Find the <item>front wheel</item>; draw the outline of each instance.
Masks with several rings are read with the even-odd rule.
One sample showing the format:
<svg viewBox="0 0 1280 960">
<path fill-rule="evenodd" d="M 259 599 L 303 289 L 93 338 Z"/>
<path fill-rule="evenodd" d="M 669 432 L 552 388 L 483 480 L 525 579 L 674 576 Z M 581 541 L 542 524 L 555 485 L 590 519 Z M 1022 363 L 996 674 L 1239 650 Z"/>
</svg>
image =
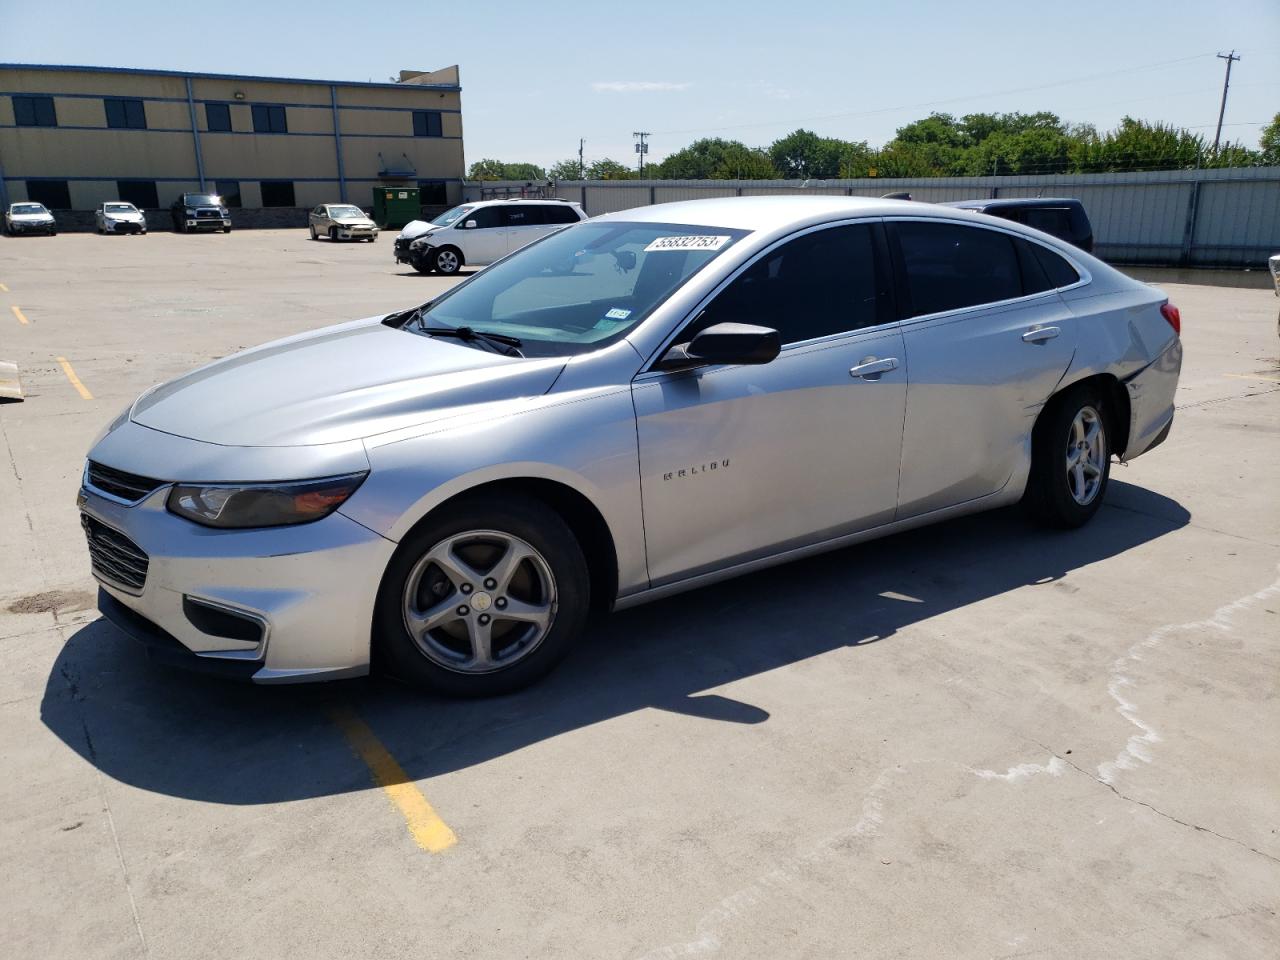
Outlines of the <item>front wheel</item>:
<svg viewBox="0 0 1280 960">
<path fill-rule="evenodd" d="M 1108 430 L 1108 411 L 1097 389 L 1085 385 L 1070 390 L 1051 401 L 1033 435 L 1032 464 L 1024 501 L 1035 517 L 1048 525 L 1064 528 L 1077 528 L 1087 523 L 1100 508 L 1108 484 L 1111 451 Z"/>
<path fill-rule="evenodd" d="M 461 266 L 461 258 L 457 251 L 447 247 L 435 251 L 433 257 L 433 266 L 435 271 L 443 275 L 452 275 L 457 273 Z"/>
<path fill-rule="evenodd" d="M 310 226 L 309 229 L 310 241 L 318 241 L 318 237 L 314 226 Z"/>
<path fill-rule="evenodd" d="M 559 514 L 540 501 L 517 496 L 472 496 L 456 503 L 437 519 L 422 525 L 401 544 L 384 575 L 375 608 L 373 644 L 394 674 L 416 685 L 450 696 L 489 696 L 512 692 L 540 679 L 566 655 L 585 628 L 590 606 L 590 582 L 585 558 L 577 539 Z"/>
</svg>

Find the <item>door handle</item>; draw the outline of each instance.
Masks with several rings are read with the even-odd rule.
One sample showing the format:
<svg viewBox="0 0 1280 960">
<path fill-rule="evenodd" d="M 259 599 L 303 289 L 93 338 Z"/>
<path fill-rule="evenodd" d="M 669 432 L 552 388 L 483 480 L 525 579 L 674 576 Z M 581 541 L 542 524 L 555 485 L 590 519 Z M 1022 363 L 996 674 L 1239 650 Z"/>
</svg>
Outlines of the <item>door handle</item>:
<svg viewBox="0 0 1280 960">
<path fill-rule="evenodd" d="M 881 374 L 897 369 L 899 361 L 895 358 L 878 359 L 874 357 L 865 357 L 860 363 L 849 370 L 850 377 L 869 379 L 878 379 Z"/>
<path fill-rule="evenodd" d="M 1041 327 L 1037 326 L 1027 330 L 1021 335 L 1021 339 L 1025 342 L 1030 343 L 1041 343 L 1057 337 L 1060 333 L 1060 328 L 1055 326 L 1049 326 Z"/>
</svg>

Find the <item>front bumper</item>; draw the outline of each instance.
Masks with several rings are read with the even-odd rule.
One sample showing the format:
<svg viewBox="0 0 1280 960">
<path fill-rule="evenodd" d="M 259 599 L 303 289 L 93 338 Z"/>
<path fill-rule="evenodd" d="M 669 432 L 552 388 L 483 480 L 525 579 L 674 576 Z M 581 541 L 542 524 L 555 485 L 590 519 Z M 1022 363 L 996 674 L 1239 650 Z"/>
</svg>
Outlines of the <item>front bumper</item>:
<svg viewBox="0 0 1280 960">
<path fill-rule="evenodd" d="M 1130 427 L 1127 447 L 1120 459 L 1126 462 L 1157 446 L 1167 438 L 1174 416 L 1174 400 L 1180 373 L 1183 351 L 1181 340 L 1177 336 L 1157 359 L 1124 382 L 1130 401 Z"/>
<path fill-rule="evenodd" d="M 366 239 L 376 237 L 379 231 L 376 227 L 337 227 L 337 236 L 341 239 Z"/>
<path fill-rule="evenodd" d="M 15 221 L 10 224 L 11 233 L 43 233 L 47 234 L 56 232 L 56 221 L 41 222 L 19 221 Z"/>
<path fill-rule="evenodd" d="M 409 239 L 397 238 L 394 244 L 394 258 L 397 263 L 413 263 L 424 255 L 432 248 L 428 245 L 424 245 L 416 251 L 411 249 L 411 245 L 418 237 Z"/>
<path fill-rule="evenodd" d="M 147 230 L 147 226 L 145 222 L 132 221 L 116 221 L 108 220 L 104 222 L 104 228 L 107 232 L 131 234 L 145 234 Z"/>
<path fill-rule="evenodd" d="M 212 229 L 219 230 L 232 227 L 230 218 L 187 218 L 184 222 L 187 229 Z"/>
<path fill-rule="evenodd" d="M 124 630 L 145 642 L 153 658 L 181 666 L 267 683 L 333 679 L 368 673 L 373 608 L 381 576 L 396 545 L 337 512 L 311 524 L 264 529 L 218 530 L 202 527 L 168 512 L 164 503 L 171 486 L 166 484 L 132 506 L 84 485 L 77 502 L 82 512 L 127 538 L 147 557 L 141 589 L 129 589 L 98 566 L 93 571 L 101 586 L 100 611 Z M 251 629 L 237 631 L 236 623 Z"/>
</svg>

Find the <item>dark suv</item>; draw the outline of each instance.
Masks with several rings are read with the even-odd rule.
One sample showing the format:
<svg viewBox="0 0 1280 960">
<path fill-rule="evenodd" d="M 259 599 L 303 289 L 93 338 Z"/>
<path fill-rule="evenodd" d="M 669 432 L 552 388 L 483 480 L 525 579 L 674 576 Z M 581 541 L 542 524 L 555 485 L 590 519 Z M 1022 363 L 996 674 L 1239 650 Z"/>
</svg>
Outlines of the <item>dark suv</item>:
<svg viewBox="0 0 1280 960">
<path fill-rule="evenodd" d="M 194 193 L 186 193 L 179 196 L 171 205 L 170 209 L 175 231 L 180 232 L 207 230 L 221 230 L 227 233 L 231 232 L 232 224 L 228 209 L 221 198 L 217 195 Z"/>
<path fill-rule="evenodd" d="M 1015 222 L 1037 229 L 1066 241 L 1088 252 L 1092 252 L 1094 241 L 1091 224 L 1080 200 L 1065 198 L 1010 198 L 1001 199 L 954 201 L 942 205 L 972 210 Z"/>
</svg>

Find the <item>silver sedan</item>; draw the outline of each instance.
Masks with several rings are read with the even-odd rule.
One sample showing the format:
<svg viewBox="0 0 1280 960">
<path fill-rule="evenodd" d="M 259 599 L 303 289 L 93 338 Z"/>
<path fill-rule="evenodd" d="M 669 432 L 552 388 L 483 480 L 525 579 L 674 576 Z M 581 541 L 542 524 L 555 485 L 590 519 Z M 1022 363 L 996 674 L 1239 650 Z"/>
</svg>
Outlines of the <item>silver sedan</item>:
<svg viewBox="0 0 1280 960">
<path fill-rule="evenodd" d="M 352 240 L 359 239 L 376 241 L 379 231 L 376 223 L 357 206 L 350 204 L 323 204 L 313 208 L 309 215 L 309 231 L 311 240 L 318 240 L 322 235 L 331 240 Z"/>
<path fill-rule="evenodd" d="M 79 502 L 102 611 L 165 660 L 269 683 L 365 674 L 375 649 L 390 671 L 430 689 L 467 696 L 511 691 L 545 674 L 584 634 L 592 612 L 630 606 L 759 568 L 967 513 L 1022 502 L 1035 519 L 1064 528 L 1085 525 L 1104 502 L 1112 459 L 1136 458 L 1169 435 L 1182 354 L 1179 313 L 1164 295 L 1051 236 L 1003 220 L 913 202 L 826 197 L 756 197 L 658 205 L 584 221 L 523 248 L 422 306 L 285 339 L 210 364 L 141 396 L 92 445 Z"/>
</svg>

